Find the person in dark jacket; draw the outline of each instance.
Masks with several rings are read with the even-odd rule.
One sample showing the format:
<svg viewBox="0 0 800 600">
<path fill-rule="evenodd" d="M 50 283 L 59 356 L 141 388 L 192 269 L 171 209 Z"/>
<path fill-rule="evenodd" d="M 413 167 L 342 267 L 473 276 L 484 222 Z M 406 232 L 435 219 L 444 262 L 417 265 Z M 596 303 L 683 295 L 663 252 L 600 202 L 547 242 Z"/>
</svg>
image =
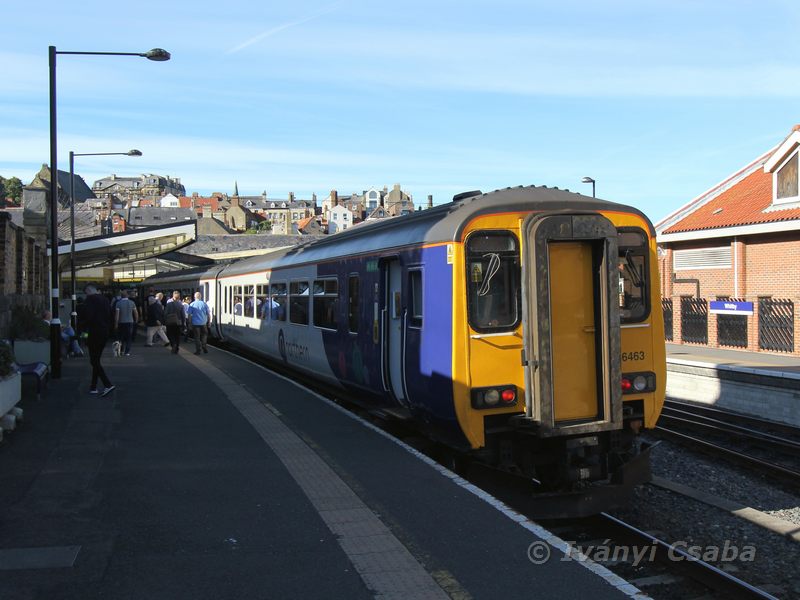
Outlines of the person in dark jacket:
<svg viewBox="0 0 800 600">
<path fill-rule="evenodd" d="M 171 344 L 165 334 L 164 327 L 164 308 L 156 297 L 148 297 L 148 304 L 146 322 L 147 327 L 146 332 L 145 346 L 152 346 L 153 335 L 158 335 L 166 347 Z"/>
<path fill-rule="evenodd" d="M 173 353 L 177 354 L 179 351 L 181 332 L 184 328 L 186 324 L 185 314 L 180 292 L 177 290 L 173 292 L 172 299 L 168 301 L 164 310 L 164 318 L 166 325 L 167 337 L 169 338 Z"/>
<path fill-rule="evenodd" d="M 101 364 L 101 357 L 108 338 L 111 325 L 111 312 L 109 300 L 101 295 L 94 286 L 90 285 L 85 287 L 86 298 L 84 305 L 84 331 L 88 333 L 87 343 L 92 369 L 91 381 L 89 394 L 98 394 L 97 385 L 98 378 L 103 382 L 104 389 L 101 395 L 104 397 L 111 393 L 115 388 L 111 383 Z"/>
</svg>

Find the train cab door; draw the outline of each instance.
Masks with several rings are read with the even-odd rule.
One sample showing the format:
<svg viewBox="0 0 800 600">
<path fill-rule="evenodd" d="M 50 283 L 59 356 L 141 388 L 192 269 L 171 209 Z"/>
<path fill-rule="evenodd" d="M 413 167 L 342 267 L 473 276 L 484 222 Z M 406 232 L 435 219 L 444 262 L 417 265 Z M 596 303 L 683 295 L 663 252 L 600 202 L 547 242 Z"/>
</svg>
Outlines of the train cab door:
<svg viewBox="0 0 800 600">
<path fill-rule="evenodd" d="M 620 382 L 620 349 L 617 260 L 617 231 L 609 220 L 598 214 L 542 214 L 529 217 L 523 224 L 524 257 L 522 275 L 523 311 L 526 353 L 526 418 L 535 421 L 543 435 L 556 436 L 617 429 L 622 425 L 622 404 Z"/>
<path fill-rule="evenodd" d="M 406 405 L 403 380 L 405 313 L 403 306 L 402 269 L 399 259 L 391 259 L 383 261 L 384 282 L 383 325 L 382 345 L 384 385 L 394 396 L 400 404 Z"/>
</svg>

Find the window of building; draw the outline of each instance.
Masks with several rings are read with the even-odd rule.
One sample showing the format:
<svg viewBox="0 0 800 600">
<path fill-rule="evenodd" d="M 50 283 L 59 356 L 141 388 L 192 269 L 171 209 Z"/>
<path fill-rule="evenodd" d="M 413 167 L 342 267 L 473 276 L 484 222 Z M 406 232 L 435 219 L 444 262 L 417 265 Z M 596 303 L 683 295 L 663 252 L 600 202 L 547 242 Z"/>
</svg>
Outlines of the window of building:
<svg viewBox="0 0 800 600">
<path fill-rule="evenodd" d="M 359 323 L 359 280 L 358 275 L 351 275 L 348 280 L 348 328 L 351 333 L 358 333 Z"/>
<path fill-rule="evenodd" d="M 478 332 L 490 332 L 513 329 L 520 321 L 520 259 L 516 237 L 507 232 L 497 231 L 483 231 L 474 233 L 467 240 L 468 317 L 470 325 Z"/>
<path fill-rule="evenodd" d="M 796 151 L 776 173 L 776 203 L 793 201 L 797 201 L 800 194 L 798 182 L 798 163 L 800 154 Z"/>
<path fill-rule="evenodd" d="M 338 279 L 326 279 L 322 280 L 314 280 L 313 289 L 314 302 L 313 306 L 314 318 L 314 325 L 318 327 L 329 329 L 337 329 L 338 325 Z"/>
<path fill-rule="evenodd" d="M 289 318 L 290 322 L 303 325 L 308 325 L 309 321 L 309 284 L 304 280 L 299 282 L 291 282 L 289 289 L 290 293 L 289 297 L 290 301 Z"/>
<path fill-rule="evenodd" d="M 409 292 L 410 296 L 409 301 L 410 310 L 409 321 L 409 326 L 414 327 L 421 328 L 423 321 L 423 282 L 421 269 L 413 269 L 409 271 Z"/>
</svg>

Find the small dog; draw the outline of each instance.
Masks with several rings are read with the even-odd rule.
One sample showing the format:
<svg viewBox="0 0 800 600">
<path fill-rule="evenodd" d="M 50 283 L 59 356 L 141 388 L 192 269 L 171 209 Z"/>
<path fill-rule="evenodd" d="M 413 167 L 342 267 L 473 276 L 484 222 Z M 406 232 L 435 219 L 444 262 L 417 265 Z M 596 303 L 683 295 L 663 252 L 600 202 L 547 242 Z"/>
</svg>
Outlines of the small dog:
<svg viewBox="0 0 800 600">
<path fill-rule="evenodd" d="M 122 346 L 120 341 L 117 340 L 112 343 L 112 347 L 113 355 L 114 357 L 118 357 L 121 356 L 121 348 Z"/>
</svg>

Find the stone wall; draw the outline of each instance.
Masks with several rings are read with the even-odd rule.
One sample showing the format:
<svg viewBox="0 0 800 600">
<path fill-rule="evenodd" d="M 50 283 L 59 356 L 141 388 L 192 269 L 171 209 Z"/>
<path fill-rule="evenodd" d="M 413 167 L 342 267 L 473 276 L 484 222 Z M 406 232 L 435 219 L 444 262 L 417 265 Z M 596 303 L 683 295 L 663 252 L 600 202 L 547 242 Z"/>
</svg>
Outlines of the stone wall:
<svg viewBox="0 0 800 600">
<path fill-rule="evenodd" d="M 48 276 L 46 251 L 32 238 L 26 235 L 23 229 L 13 224 L 8 213 L 0 211 L 0 338 L 6 337 L 12 306 L 19 304 L 29 306 L 38 312 L 47 308 L 48 292 L 47 282 Z"/>
<path fill-rule="evenodd" d="M 800 427 L 800 378 L 797 373 L 791 373 L 771 376 L 765 373 L 747 372 L 669 363 L 667 377 L 666 396 L 671 399 L 698 403 L 751 415 Z"/>
</svg>

